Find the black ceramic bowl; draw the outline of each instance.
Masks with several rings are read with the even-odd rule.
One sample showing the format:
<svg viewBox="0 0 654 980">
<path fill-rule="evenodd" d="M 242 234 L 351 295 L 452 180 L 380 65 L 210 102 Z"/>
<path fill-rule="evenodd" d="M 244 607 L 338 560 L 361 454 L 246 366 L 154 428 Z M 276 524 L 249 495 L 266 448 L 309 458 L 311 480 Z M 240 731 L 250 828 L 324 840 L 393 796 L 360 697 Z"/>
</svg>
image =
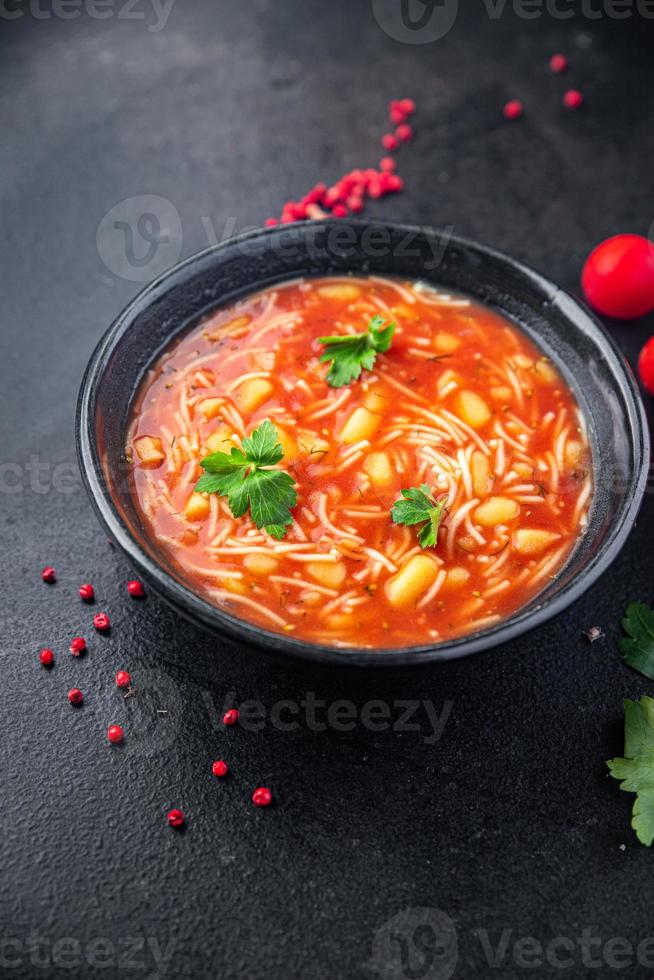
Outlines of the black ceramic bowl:
<svg viewBox="0 0 654 980">
<path fill-rule="evenodd" d="M 401 664 L 452 659 L 492 647 L 535 627 L 565 609 L 595 581 L 617 555 L 634 523 L 645 487 L 649 460 L 649 438 L 643 409 L 632 374 L 613 342 L 584 307 L 546 279 L 511 259 L 488 248 L 430 229 L 362 221 L 328 221 L 291 225 L 242 235 L 190 258 L 146 288 L 111 326 L 92 356 L 81 387 L 77 421 L 78 455 L 86 485 L 103 526 L 147 581 L 180 612 L 197 623 L 250 645 L 315 660 L 355 664 Z M 124 454 L 124 436 L 132 399 L 145 371 L 170 340 L 215 306 L 286 278 L 353 273 L 387 274 L 426 280 L 446 289 L 462 291 L 511 317 L 557 365 L 571 386 L 587 418 L 593 457 L 595 490 L 586 531 L 562 571 L 529 604 L 498 625 L 446 643 L 384 650 L 328 647 L 269 632 L 212 605 L 194 591 L 148 538 L 130 493 Z"/>
</svg>

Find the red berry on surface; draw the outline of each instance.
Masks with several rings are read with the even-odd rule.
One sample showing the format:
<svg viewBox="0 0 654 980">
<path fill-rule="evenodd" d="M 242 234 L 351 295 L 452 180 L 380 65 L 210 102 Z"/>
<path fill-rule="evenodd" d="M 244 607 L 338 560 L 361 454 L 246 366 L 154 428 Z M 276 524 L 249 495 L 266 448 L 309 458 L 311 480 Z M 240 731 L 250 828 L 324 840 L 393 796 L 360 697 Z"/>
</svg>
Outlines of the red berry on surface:
<svg viewBox="0 0 654 980">
<path fill-rule="evenodd" d="M 654 394 L 654 337 L 651 337 L 645 344 L 640 353 L 638 360 L 638 370 L 641 382 L 648 393 Z"/>
<path fill-rule="evenodd" d="M 269 788 L 264 787 L 260 787 L 254 790 L 252 798 L 253 803 L 257 806 L 262 807 L 270 805 L 272 798 L 272 794 Z"/>
<path fill-rule="evenodd" d="M 352 196 L 347 199 L 347 207 L 352 213 L 357 214 L 361 212 L 364 207 L 364 203 L 362 198 L 358 196 Z"/>
<path fill-rule="evenodd" d="M 108 615 L 105 613 L 100 612 L 94 616 L 93 621 L 95 628 L 100 631 L 105 631 L 109 630 L 110 626 L 110 621 Z"/>
<path fill-rule="evenodd" d="M 78 689 L 71 689 L 68 693 L 67 697 L 70 703 L 74 705 L 80 705 L 83 701 L 83 696 L 82 692 Z"/>
<path fill-rule="evenodd" d="M 270 218 L 266 218 L 264 223 L 266 227 L 272 227 L 278 225 L 279 223 L 278 219 L 273 217 L 268 217 Z"/>
<path fill-rule="evenodd" d="M 117 686 L 121 688 L 129 687 L 131 683 L 131 676 L 128 671 L 121 670 L 116 673 L 115 678 Z"/>
<path fill-rule="evenodd" d="M 76 637 L 71 640 L 70 646 L 70 652 L 75 656 L 79 656 L 86 651 L 87 647 L 86 640 L 82 637 Z"/>
<path fill-rule="evenodd" d="M 654 309 L 654 244 L 643 236 L 632 234 L 624 234 L 611 237 L 596 247 L 587 259 L 582 272 L 582 289 L 589 304 L 600 313 L 611 318 L 630 320 L 644 315 Z"/>
<path fill-rule="evenodd" d="M 396 135 L 401 142 L 406 142 L 413 137 L 413 129 L 410 125 L 406 124 L 402 124 L 397 127 L 396 131 Z"/>
<path fill-rule="evenodd" d="M 226 763 L 222 760 L 215 760 L 212 765 L 212 772 L 214 776 L 219 777 L 224 777 L 228 772 L 228 767 Z"/>
<path fill-rule="evenodd" d="M 386 185 L 388 191 L 394 193 L 401 192 L 404 187 L 404 181 L 399 175 L 391 174 L 388 178 Z"/>
<path fill-rule="evenodd" d="M 223 715 L 223 723 L 228 726 L 234 725 L 238 721 L 239 715 L 239 711 L 236 709 L 230 709 Z"/>
<path fill-rule="evenodd" d="M 333 216 L 336 217 L 341 218 L 346 216 L 348 212 L 346 207 L 342 203 L 338 203 L 333 206 L 332 211 Z"/>
<path fill-rule="evenodd" d="M 174 828 L 179 828 L 183 826 L 185 822 L 185 818 L 183 812 L 178 809 L 171 809 L 167 815 L 167 821 L 170 826 Z"/>
<path fill-rule="evenodd" d="M 563 54 L 555 54 L 550 57 L 549 66 L 551 71 L 556 74 L 560 74 L 566 70 L 568 66 L 568 60 Z"/>
<path fill-rule="evenodd" d="M 582 93 L 577 90 L 571 89 L 566 92 L 563 97 L 563 103 L 565 107 L 571 110 L 576 110 L 581 106 L 584 100 Z"/>
<path fill-rule="evenodd" d="M 48 667 L 52 666 L 54 663 L 54 655 L 52 650 L 48 648 L 45 648 L 40 651 L 39 658 L 40 662 L 43 666 Z"/>
<path fill-rule="evenodd" d="M 393 151 L 398 149 L 399 145 L 399 141 L 398 137 L 394 134 L 384 134 L 381 141 L 383 147 L 389 151 Z"/>
<path fill-rule="evenodd" d="M 114 744 L 122 742 L 124 738 L 124 732 L 121 726 L 116 724 L 113 724 L 108 728 L 107 735 L 109 741 Z"/>
<path fill-rule="evenodd" d="M 518 100 L 511 100 L 504 105 L 503 112 L 504 117 L 509 120 L 514 120 L 520 118 L 523 113 L 523 104 Z"/>
<path fill-rule="evenodd" d="M 381 159 L 379 166 L 381 171 L 386 172 L 393 172 L 396 168 L 397 164 L 394 158 L 389 156 L 386 156 Z"/>
<path fill-rule="evenodd" d="M 93 601 L 94 597 L 94 590 L 92 585 L 87 583 L 80 586 L 79 590 L 79 594 L 81 598 L 85 601 L 89 602 Z"/>
<path fill-rule="evenodd" d="M 54 584 L 56 581 L 56 572 L 54 568 L 50 566 L 47 566 L 42 569 L 41 576 L 43 581 L 48 584 Z"/>
<path fill-rule="evenodd" d="M 389 109 L 389 119 L 393 125 L 397 125 L 403 122 L 406 117 L 406 113 L 399 103 L 392 103 Z"/>
<path fill-rule="evenodd" d="M 405 98 L 400 101 L 400 106 L 404 112 L 407 116 L 413 114 L 415 110 L 415 101 L 409 98 Z"/>
<path fill-rule="evenodd" d="M 140 598 L 145 595 L 145 591 L 143 586 L 141 582 L 137 580 L 130 580 L 127 585 L 128 594 L 134 598 Z M 277 223 L 276 219 L 271 219 L 273 220 Z"/>
</svg>

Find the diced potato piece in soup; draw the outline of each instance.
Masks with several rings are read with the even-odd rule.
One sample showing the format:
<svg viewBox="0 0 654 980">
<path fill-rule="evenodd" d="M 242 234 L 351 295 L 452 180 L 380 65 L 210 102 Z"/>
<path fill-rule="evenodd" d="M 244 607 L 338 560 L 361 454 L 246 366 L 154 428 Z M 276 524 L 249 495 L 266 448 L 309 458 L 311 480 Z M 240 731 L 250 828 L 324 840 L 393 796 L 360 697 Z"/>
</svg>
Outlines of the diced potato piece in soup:
<svg viewBox="0 0 654 980">
<path fill-rule="evenodd" d="M 423 554 L 417 554 L 410 558 L 397 574 L 386 583 L 386 593 L 389 603 L 395 608 L 403 608 L 414 604 L 433 584 L 438 574 L 439 567 L 433 559 Z"/>
<path fill-rule="evenodd" d="M 369 454 L 364 463 L 364 470 L 375 487 L 382 488 L 390 486 L 394 481 L 394 474 L 389 457 L 385 452 L 374 452 Z"/>
<path fill-rule="evenodd" d="M 444 585 L 447 588 L 458 588 L 464 585 L 470 579 L 470 572 L 465 568 L 461 566 L 454 566 L 447 571 L 447 573 Z"/>
<path fill-rule="evenodd" d="M 144 436 L 135 440 L 134 447 L 139 458 L 142 464 L 148 466 L 158 466 L 165 458 L 165 454 L 163 448 L 162 440 L 157 437 Z"/>
<path fill-rule="evenodd" d="M 210 434 L 206 440 L 206 448 L 209 453 L 220 452 L 229 453 L 233 444 L 231 440 L 232 434 L 232 430 L 226 425 L 221 425 L 215 431 Z"/>
<path fill-rule="evenodd" d="M 346 421 L 341 431 L 340 438 L 342 442 L 350 444 L 368 439 L 376 433 L 381 427 L 381 423 L 379 415 L 373 413 L 366 408 L 362 406 L 355 409 Z"/>
<path fill-rule="evenodd" d="M 298 447 L 294 438 L 285 430 L 280 427 L 275 426 L 277 433 L 278 439 L 283 451 L 285 460 L 290 460 L 296 458 L 298 454 Z"/>
<path fill-rule="evenodd" d="M 346 570 L 342 562 L 309 562 L 307 565 L 307 574 L 320 584 L 327 588 L 336 589 L 342 584 L 345 578 Z"/>
<path fill-rule="evenodd" d="M 224 399 L 218 398 L 208 398 L 210 399 L 205 399 L 199 403 L 198 408 L 205 419 L 209 420 L 216 417 L 221 413 L 224 403 Z"/>
<path fill-rule="evenodd" d="M 491 492 L 493 485 L 489 457 L 479 450 L 475 450 L 472 455 L 470 464 L 473 486 L 473 492 L 475 497 L 485 497 Z"/>
<path fill-rule="evenodd" d="M 461 345 L 461 340 L 453 334 L 444 331 L 440 331 L 435 335 L 434 344 L 439 353 L 452 353 L 459 349 Z"/>
<path fill-rule="evenodd" d="M 324 298 L 346 302 L 351 302 L 357 299 L 360 295 L 360 290 L 356 285 L 348 283 L 333 283 L 317 287 L 317 293 Z"/>
<path fill-rule="evenodd" d="M 274 391 L 274 386 L 267 380 L 263 378 L 251 378 L 241 384 L 235 393 L 234 398 L 240 410 L 246 413 L 254 412 L 258 408 L 267 400 L 270 398 Z"/>
<path fill-rule="evenodd" d="M 524 556 L 534 556 L 540 554 L 554 543 L 560 539 L 560 535 L 554 532 L 540 529 L 529 529 L 525 528 L 516 530 L 513 534 L 512 539 L 512 546 L 513 550 Z"/>
<path fill-rule="evenodd" d="M 519 505 L 516 501 L 510 498 L 501 496 L 494 496 L 478 506 L 474 511 L 473 520 L 477 523 L 484 527 L 493 527 L 511 520 L 517 516 L 520 510 Z"/>
<path fill-rule="evenodd" d="M 256 576 L 267 576 L 275 572 L 280 562 L 272 556 L 258 553 L 252 553 L 244 557 L 243 564 L 247 571 Z"/>
<path fill-rule="evenodd" d="M 186 504 L 184 512 L 186 517 L 189 521 L 198 521 L 206 519 L 210 513 L 210 503 L 207 495 L 193 492 L 189 498 Z"/>
<path fill-rule="evenodd" d="M 455 413 L 466 423 L 474 429 L 481 429 L 489 420 L 492 414 L 483 398 L 474 392 L 467 390 L 463 390 L 456 395 L 455 404 Z"/>
</svg>

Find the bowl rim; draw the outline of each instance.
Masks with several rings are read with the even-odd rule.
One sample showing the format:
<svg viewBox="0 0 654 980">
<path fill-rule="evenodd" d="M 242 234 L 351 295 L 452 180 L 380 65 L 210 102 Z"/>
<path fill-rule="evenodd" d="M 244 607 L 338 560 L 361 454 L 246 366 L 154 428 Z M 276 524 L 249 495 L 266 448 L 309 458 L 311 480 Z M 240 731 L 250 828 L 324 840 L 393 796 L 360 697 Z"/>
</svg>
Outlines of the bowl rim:
<svg viewBox="0 0 654 980">
<path fill-rule="evenodd" d="M 109 326 L 92 353 L 81 381 L 76 414 L 76 449 L 83 482 L 101 525 L 139 572 L 176 611 L 199 625 L 261 649 L 311 661 L 359 665 L 401 666 L 449 661 L 497 647 L 539 626 L 565 610 L 596 582 L 620 552 L 636 520 L 647 482 L 650 452 L 650 437 L 645 411 L 634 375 L 615 341 L 585 304 L 525 264 L 500 251 L 467 238 L 447 232 L 446 247 L 457 247 L 508 267 L 548 297 L 548 305 L 570 320 L 573 311 L 585 318 L 585 333 L 597 344 L 620 385 L 633 442 L 634 466 L 620 523 L 613 527 L 602 547 L 560 593 L 540 605 L 524 608 L 491 628 L 446 642 L 387 648 L 336 647 L 314 643 L 269 631 L 218 608 L 175 578 L 145 551 L 120 515 L 104 477 L 95 434 L 97 396 L 109 358 L 135 318 L 158 299 L 222 253 L 255 238 L 264 240 L 284 231 L 300 234 L 310 229 L 343 228 L 346 224 L 362 231 L 367 227 L 384 228 L 392 233 L 443 236 L 437 227 L 378 219 L 329 219 L 299 222 L 285 226 L 250 230 L 198 251 L 162 274 L 135 296 Z"/>
</svg>

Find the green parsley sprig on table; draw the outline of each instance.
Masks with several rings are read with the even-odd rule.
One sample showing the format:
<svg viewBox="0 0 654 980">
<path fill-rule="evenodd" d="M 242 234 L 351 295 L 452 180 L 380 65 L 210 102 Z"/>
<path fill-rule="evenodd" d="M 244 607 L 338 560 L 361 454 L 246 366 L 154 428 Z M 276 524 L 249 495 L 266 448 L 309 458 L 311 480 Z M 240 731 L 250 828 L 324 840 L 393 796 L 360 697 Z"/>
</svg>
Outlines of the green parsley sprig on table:
<svg viewBox="0 0 654 980">
<path fill-rule="evenodd" d="M 621 625 L 627 636 L 621 638 L 618 643 L 624 662 L 631 667 L 650 679 L 654 680 L 654 613 L 650 607 L 641 603 L 631 603 L 627 608 L 625 616 L 622 621 Z"/>
<path fill-rule="evenodd" d="M 386 325 L 383 317 L 377 315 L 372 318 L 365 333 L 320 337 L 318 341 L 326 347 L 321 357 L 321 362 L 332 362 L 327 377 L 329 385 L 337 388 L 346 385 L 359 378 L 363 369 L 372 370 L 376 360 L 377 353 L 385 353 L 390 347 L 396 327 L 394 322 Z"/>
<path fill-rule="evenodd" d="M 401 490 L 402 498 L 394 503 L 391 512 L 393 523 L 410 526 L 421 525 L 417 530 L 419 543 L 422 548 L 432 547 L 436 545 L 438 532 L 444 508 L 445 501 L 438 501 L 432 496 L 428 485 L 424 484 L 420 486 Z"/>
<path fill-rule="evenodd" d="M 200 465 L 206 471 L 196 484 L 195 491 L 199 493 L 216 493 L 227 497 L 229 506 L 234 517 L 242 517 L 249 508 L 253 523 L 278 540 L 282 539 L 293 520 L 290 510 L 298 502 L 293 479 L 288 473 L 278 469 L 271 469 L 283 459 L 283 449 L 278 440 L 278 432 L 270 421 L 266 420 L 242 440 L 242 450 L 234 446 L 230 453 L 216 452 L 200 461 Z"/>
<path fill-rule="evenodd" d="M 647 846 L 651 846 L 654 836 L 654 699 L 644 696 L 638 701 L 624 700 L 625 716 L 625 737 L 624 758 L 615 758 L 607 761 L 607 765 L 613 777 L 621 781 L 620 789 L 637 795 L 633 805 L 631 824 L 639 840 Z"/>
</svg>

